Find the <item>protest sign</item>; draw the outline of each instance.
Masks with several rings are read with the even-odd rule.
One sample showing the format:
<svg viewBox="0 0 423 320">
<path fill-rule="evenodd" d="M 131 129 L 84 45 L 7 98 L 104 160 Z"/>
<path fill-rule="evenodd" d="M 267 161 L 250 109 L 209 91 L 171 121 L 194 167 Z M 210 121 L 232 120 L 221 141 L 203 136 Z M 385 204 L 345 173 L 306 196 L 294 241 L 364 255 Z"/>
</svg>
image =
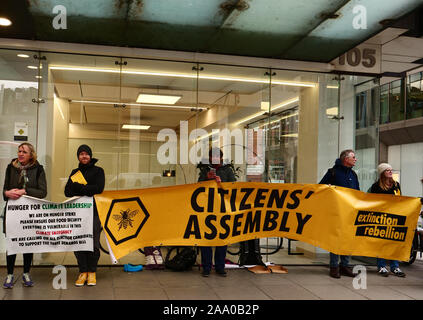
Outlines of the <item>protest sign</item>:
<svg viewBox="0 0 423 320">
<path fill-rule="evenodd" d="M 87 197 L 74 198 L 62 203 L 53 203 L 40 199 L 26 196 L 22 196 L 17 200 L 8 200 L 6 208 L 6 245 L 8 254 L 25 253 L 80 251 L 93 251 L 93 197 Z"/>
</svg>

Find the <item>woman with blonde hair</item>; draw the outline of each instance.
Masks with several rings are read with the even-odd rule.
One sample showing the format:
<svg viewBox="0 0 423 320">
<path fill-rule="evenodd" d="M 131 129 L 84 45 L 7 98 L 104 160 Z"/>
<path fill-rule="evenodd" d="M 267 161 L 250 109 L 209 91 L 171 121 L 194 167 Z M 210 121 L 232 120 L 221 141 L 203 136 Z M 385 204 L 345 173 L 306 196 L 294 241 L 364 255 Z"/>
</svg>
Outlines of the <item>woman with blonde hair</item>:
<svg viewBox="0 0 423 320">
<path fill-rule="evenodd" d="M 7 201 L 10 199 L 14 200 L 18 199 L 23 195 L 39 198 L 45 198 L 47 194 L 47 186 L 45 173 L 42 165 L 37 162 L 37 155 L 33 146 L 29 143 L 24 142 L 18 146 L 18 157 L 12 160 L 6 170 L 3 192 L 4 200 Z M 11 255 L 7 255 L 7 276 L 3 285 L 4 288 L 13 288 L 14 282 L 14 275 L 13 275 L 16 258 L 16 254 Z M 33 257 L 33 253 L 23 253 L 24 262 L 23 275 L 22 277 L 24 286 L 29 287 L 33 286 L 33 282 L 29 274 L 30 269 Z M 3 221 L 3 231 L 7 236 L 6 225 L 6 214 Z"/>
<path fill-rule="evenodd" d="M 392 166 L 387 163 L 382 163 L 377 167 L 378 173 L 378 180 L 371 186 L 370 193 L 376 193 L 397 195 L 401 195 L 400 184 L 393 179 L 392 172 Z M 380 275 L 386 277 L 390 275 L 386 267 L 386 263 L 385 259 L 377 258 L 377 262 L 378 272 Z M 405 273 L 400 270 L 399 266 L 399 262 L 396 260 L 391 260 L 390 265 L 390 269 L 393 274 L 399 277 L 405 277 Z"/>
</svg>

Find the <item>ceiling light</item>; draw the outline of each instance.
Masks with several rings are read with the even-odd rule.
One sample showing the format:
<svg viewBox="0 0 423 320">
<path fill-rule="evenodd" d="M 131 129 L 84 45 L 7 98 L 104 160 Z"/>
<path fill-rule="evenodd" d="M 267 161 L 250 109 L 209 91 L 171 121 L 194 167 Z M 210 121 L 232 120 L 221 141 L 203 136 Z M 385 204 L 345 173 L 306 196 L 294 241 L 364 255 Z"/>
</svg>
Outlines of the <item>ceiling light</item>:
<svg viewBox="0 0 423 320">
<path fill-rule="evenodd" d="M 265 114 L 265 112 L 260 112 L 256 113 L 239 121 L 233 124 L 236 126 L 240 124 L 253 119 L 257 117 L 261 116 Z"/>
<path fill-rule="evenodd" d="M 288 134 L 282 134 L 281 137 L 289 137 L 298 138 L 298 133 L 292 133 Z"/>
<path fill-rule="evenodd" d="M 29 58 L 29 55 L 25 54 L 18 54 L 17 56 L 21 58 Z"/>
<path fill-rule="evenodd" d="M 288 116 L 283 116 L 277 119 L 272 121 L 269 123 L 265 123 L 257 127 L 260 128 L 274 123 L 279 122 L 282 120 L 297 116 L 298 116 L 298 112 L 295 112 L 295 113 L 287 115 Z"/>
<path fill-rule="evenodd" d="M 3 17 L 0 17 L 0 26 L 10 26 L 12 24 L 11 20 L 8 19 Z"/>
<path fill-rule="evenodd" d="M 266 101 L 262 101 L 261 104 L 261 110 L 266 111 L 268 111 L 269 110 L 270 102 Z"/>
<path fill-rule="evenodd" d="M 166 104 L 174 104 L 179 100 L 180 100 L 182 96 L 165 95 L 157 94 L 150 94 L 143 93 L 139 94 L 137 99 L 136 102 L 141 103 L 147 103 Z"/>
<path fill-rule="evenodd" d="M 145 104 L 135 103 L 122 103 L 128 106 L 151 107 L 158 108 L 163 108 L 184 109 L 188 109 L 190 110 L 195 109 L 203 111 L 207 108 L 199 107 L 184 106 L 166 105 Z M 94 104 L 113 105 L 119 104 L 119 102 L 101 101 L 81 100 L 72 100 L 69 102 L 74 103 Z"/>
<path fill-rule="evenodd" d="M 337 89 L 340 87 L 337 85 L 327 85 L 326 88 L 331 89 Z"/>
<path fill-rule="evenodd" d="M 30 65 L 28 66 L 27 67 L 27 68 L 32 69 L 39 69 L 37 68 L 39 67 Z"/>
<path fill-rule="evenodd" d="M 35 78 L 40 79 L 43 77 L 41 76 L 37 76 L 39 75 L 35 76 Z"/>
<path fill-rule="evenodd" d="M 283 102 L 274 106 L 272 106 L 271 111 L 273 111 L 280 108 L 299 101 L 299 97 L 298 97 L 291 99 Z"/>
<path fill-rule="evenodd" d="M 295 97 L 295 98 L 287 100 L 281 103 L 274 106 L 272 106 L 271 111 L 273 111 L 280 108 L 284 106 L 286 106 L 292 103 L 297 102 L 299 101 L 299 97 Z M 240 124 L 253 119 L 260 116 L 264 115 L 266 113 L 263 111 L 256 113 L 239 121 L 234 123 L 236 126 Z M 263 105 L 260 106 L 263 107 Z"/>
<path fill-rule="evenodd" d="M 122 124 L 122 129 L 126 129 L 143 130 L 147 130 L 151 127 L 148 125 L 138 125 L 124 124 L 123 126 Z"/>
<path fill-rule="evenodd" d="M 50 66 L 50 69 L 54 70 L 73 71 L 103 72 L 106 73 L 120 73 L 124 74 L 145 75 L 158 76 L 173 77 L 184 78 L 197 79 L 197 75 L 195 74 L 167 73 L 169 72 L 157 72 L 137 70 L 130 70 L 106 69 L 98 68 L 78 67 L 56 66 Z M 203 74 L 199 74 L 198 79 L 214 80 L 231 81 L 245 82 L 252 83 L 257 83 L 270 84 L 270 81 L 268 80 L 257 78 L 238 78 L 226 76 L 219 76 Z M 297 82 L 291 81 L 271 80 L 272 85 L 300 86 L 301 87 L 316 87 L 318 84 L 311 82 Z"/>
</svg>

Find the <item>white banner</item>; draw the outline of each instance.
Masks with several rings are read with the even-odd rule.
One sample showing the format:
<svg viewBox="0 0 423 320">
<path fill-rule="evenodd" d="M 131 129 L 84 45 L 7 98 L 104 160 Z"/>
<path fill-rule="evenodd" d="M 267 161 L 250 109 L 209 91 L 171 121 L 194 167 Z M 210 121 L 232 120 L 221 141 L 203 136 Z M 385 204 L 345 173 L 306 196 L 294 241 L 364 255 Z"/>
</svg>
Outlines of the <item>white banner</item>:
<svg viewBox="0 0 423 320">
<path fill-rule="evenodd" d="M 93 251 L 93 197 L 84 197 L 74 198 L 62 203 L 55 203 L 44 200 L 26 196 L 23 196 L 17 200 L 9 200 L 7 204 L 6 221 L 6 244 L 7 254 L 26 253 L 58 252 L 77 251 Z"/>
</svg>

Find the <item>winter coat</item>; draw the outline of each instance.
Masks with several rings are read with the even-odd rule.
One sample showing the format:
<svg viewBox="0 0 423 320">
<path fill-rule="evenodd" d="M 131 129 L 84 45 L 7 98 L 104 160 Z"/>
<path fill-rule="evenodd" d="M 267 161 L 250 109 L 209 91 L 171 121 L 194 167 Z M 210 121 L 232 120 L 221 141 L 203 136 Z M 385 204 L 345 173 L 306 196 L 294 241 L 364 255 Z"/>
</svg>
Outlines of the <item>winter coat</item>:
<svg viewBox="0 0 423 320">
<path fill-rule="evenodd" d="M 216 170 L 216 175 L 220 177 L 222 183 L 223 182 L 235 182 L 236 178 L 232 169 L 230 165 L 223 165 L 218 167 Z M 203 181 L 205 181 L 210 180 L 207 177 L 208 172 L 213 168 L 211 165 L 205 165 L 205 166 L 200 172 L 199 179 L 198 177 L 198 182 Z"/>
<path fill-rule="evenodd" d="M 327 172 L 318 184 L 329 184 L 349 188 L 353 189 L 360 190 L 359 183 L 357 175 L 353 169 L 342 165 L 341 161 L 339 158 L 335 161 L 335 165 L 330 169 Z"/>
<path fill-rule="evenodd" d="M 65 197 L 82 196 L 86 196 L 91 197 L 96 194 L 100 194 L 103 192 L 105 184 L 105 176 L 104 171 L 101 167 L 95 166 L 95 163 L 99 161 L 93 157 L 90 162 L 86 165 L 79 163 L 78 168 L 72 170 L 65 187 Z M 101 223 L 99 218 L 95 201 L 94 200 L 93 217 L 93 226 L 94 248 L 99 248 L 99 235 L 101 231 Z M 79 169 L 87 182 L 87 184 L 85 185 L 78 183 L 72 181 L 71 178 Z"/>
<path fill-rule="evenodd" d="M 392 194 L 395 195 L 393 194 L 401 195 L 401 193 L 400 184 L 397 182 L 395 182 L 393 186 L 389 189 L 388 190 L 384 190 L 380 187 L 379 182 L 379 180 L 372 185 L 370 189 L 370 193 Z"/>
<path fill-rule="evenodd" d="M 37 160 L 32 166 L 27 169 L 27 176 L 28 180 L 25 187 L 26 195 L 33 197 L 41 199 L 47 197 L 47 185 L 45 172 L 43 167 Z M 8 199 L 5 195 L 5 191 L 13 189 L 23 189 L 23 179 L 20 179 L 20 170 L 12 164 L 18 159 L 13 159 L 11 163 L 7 166 L 3 190 L 3 197 L 6 202 Z M 6 233 L 6 210 L 4 210 L 3 228 L 3 232 Z"/>
<path fill-rule="evenodd" d="M 100 167 L 94 165 L 98 160 L 93 157 L 88 165 L 79 164 L 78 168 L 72 170 L 65 187 L 65 197 L 82 196 L 86 196 L 91 197 L 95 195 L 103 192 L 105 183 L 105 177 L 104 170 Z M 81 171 L 82 174 L 87 182 L 86 186 L 77 182 L 72 182 L 71 178 L 77 171 Z"/>
</svg>

